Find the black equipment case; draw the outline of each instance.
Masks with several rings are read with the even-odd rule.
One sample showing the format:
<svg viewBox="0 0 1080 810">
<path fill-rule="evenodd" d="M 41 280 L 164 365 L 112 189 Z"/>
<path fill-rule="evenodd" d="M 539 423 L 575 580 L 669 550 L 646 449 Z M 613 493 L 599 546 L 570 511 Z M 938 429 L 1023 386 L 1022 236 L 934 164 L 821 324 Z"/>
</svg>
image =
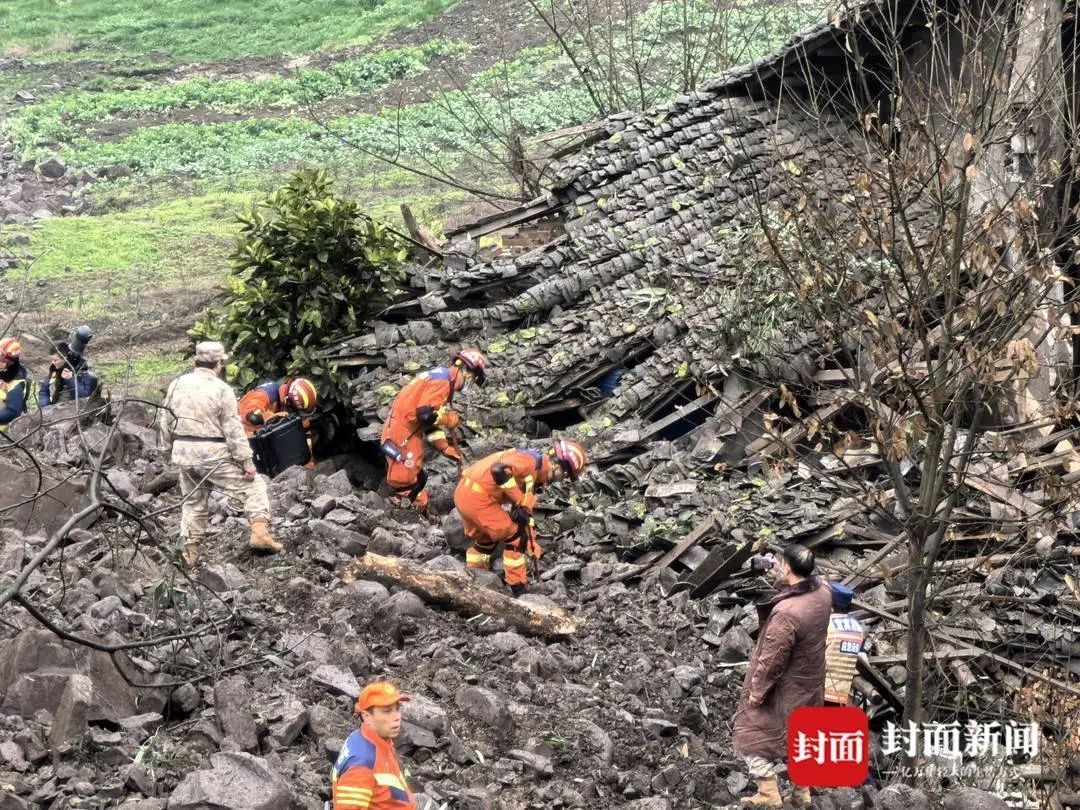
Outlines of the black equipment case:
<svg viewBox="0 0 1080 810">
<path fill-rule="evenodd" d="M 270 425 L 260 430 L 249 439 L 254 455 L 254 464 L 259 472 L 272 478 L 289 467 L 296 465 L 305 465 L 310 459 L 310 450 L 301 417 L 295 415 L 272 421 Z"/>
</svg>

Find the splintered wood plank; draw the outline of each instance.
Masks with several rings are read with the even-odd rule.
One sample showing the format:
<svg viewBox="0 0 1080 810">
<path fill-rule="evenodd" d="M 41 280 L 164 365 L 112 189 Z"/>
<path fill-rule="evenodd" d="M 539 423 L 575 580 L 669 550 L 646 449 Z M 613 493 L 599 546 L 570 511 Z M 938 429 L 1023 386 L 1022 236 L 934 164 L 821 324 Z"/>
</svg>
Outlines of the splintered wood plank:
<svg viewBox="0 0 1080 810">
<path fill-rule="evenodd" d="M 683 555 L 686 551 L 699 542 L 715 527 L 717 518 L 715 514 L 710 514 L 675 546 L 663 555 L 652 567 L 656 571 L 666 567 Z"/>
</svg>

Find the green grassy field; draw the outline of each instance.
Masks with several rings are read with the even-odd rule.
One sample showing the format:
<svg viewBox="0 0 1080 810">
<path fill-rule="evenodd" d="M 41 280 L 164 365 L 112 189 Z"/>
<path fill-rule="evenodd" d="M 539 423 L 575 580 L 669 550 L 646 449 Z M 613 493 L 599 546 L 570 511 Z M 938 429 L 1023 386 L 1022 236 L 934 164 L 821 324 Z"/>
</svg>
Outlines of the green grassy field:
<svg viewBox="0 0 1080 810">
<path fill-rule="evenodd" d="M 342 192 L 363 199 L 370 214 L 400 227 L 400 204 L 404 202 L 435 232 L 461 206 L 474 201 L 466 194 L 369 155 L 372 151 L 429 173 L 447 172 L 475 185 L 509 193 L 514 187 L 497 166 L 502 134 L 513 129 L 526 138 L 596 118 L 596 109 L 573 66 L 523 3 L 506 0 L 318 0 L 299 4 L 272 0 L 59 0 L 8 0 L 0 6 L 0 53 L 19 62 L 0 76 L 0 132 L 21 159 L 60 155 L 72 168 L 93 171 L 120 164 L 132 170 L 130 178 L 92 184 L 83 192 L 94 213 L 53 219 L 13 229 L 30 237 L 27 253 L 37 257 L 29 270 L 9 271 L 6 282 L 21 282 L 27 303 L 22 319 L 29 325 L 91 320 L 112 348 L 96 365 L 145 392 L 159 375 L 175 372 L 188 328 L 223 280 L 238 229 L 235 218 L 246 204 L 267 194 L 300 166 L 327 166 Z M 811 19 L 815 11 L 742 0 L 724 11 L 725 33 L 698 56 L 714 70 L 761 55 Z M 657 1 L 640 0 L 639 29 L 673 44 L 684 21 Z M 693 0 L 691 28 L 700 28 L 718 8 L 708 0 Z M 677 49 L 659 48 L 653 58 L 657 76 L 672 72 Z M 659 81 L 648 88 L 647 105 L 671 95 Z M 18 89 L 33 93 L 33 104 L 15 104 L 10 100 Z"/>
<path fill-rule="evenodd" d="M 27 55 L 59 57 L 77 52 L 80 58 L 132 53 L 161 52 L 178 61 L 206 61 L 233 57 L 302 53 L 370 43 L 395 31 L 441 14 L 459 0 L 306 0 L 302 2 L 280 2 L 271 0 L 90 0 L 6 0 L 0 7 L 1 51 L 10 56 Z"/>
</svg>

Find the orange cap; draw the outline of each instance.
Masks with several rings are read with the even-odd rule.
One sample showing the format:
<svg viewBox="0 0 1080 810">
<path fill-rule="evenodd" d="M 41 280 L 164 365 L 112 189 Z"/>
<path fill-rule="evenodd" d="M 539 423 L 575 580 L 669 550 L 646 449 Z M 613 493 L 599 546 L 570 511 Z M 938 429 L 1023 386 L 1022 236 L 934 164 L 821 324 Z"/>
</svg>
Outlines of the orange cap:
<svg viewBox="0 0 1080 810">
<path fill-rule="evenodd" d="M 356 708 L 357 713 L 376 707 L 388 707 L 400 702 L 407 702 L 411 699 L 406 695 L 402 694 L 394 684 L 388 681 L 379 681 L 367 685 L 361 692 L 357 701 Z"/>
</svg>

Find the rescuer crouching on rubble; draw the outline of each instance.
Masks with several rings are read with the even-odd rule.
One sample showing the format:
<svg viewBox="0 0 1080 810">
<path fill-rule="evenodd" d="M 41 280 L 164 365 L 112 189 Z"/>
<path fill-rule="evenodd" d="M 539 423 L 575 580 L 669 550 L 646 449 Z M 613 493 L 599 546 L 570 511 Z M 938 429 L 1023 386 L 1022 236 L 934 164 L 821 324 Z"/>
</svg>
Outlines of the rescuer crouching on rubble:
<svg viewBox="0 0 1080 810">
<path fill-rule="evenodd" d="M 759 620 L 758 640 L 750 659 L 734 721 L 734 746 L 737 753 L 746 759 L 750 773 L 757 781 L 757 794 L 740 800 L 743 806 L 780 808 L 783 803 L 778 784 L 778 775 L 783 771 L 787 747 L 787 723 L 790 714 L 799 707 L 822 705 L 825 676 L 825 653 L 832 601 L 830 585 L 814 573 L 815 560 L 812 551 L 801 545 L 793 544 L 786 547 L 772 568 L 776 593 L 756 606 Z M 794 806 L 810 806 L 810 791 L 797 786 L 790 800 Z"/>
<path fill-rule="evenodd" d="M 533 513 L 538 489 L 550 482 L 563 479 L 578 480 L 587 463 L 586 453 L 581 445 L 574 441 L 559 440 L 545 453 L 529 449 L 511 449 L 491 454 L 465 469 L 454 493 L 455 504 L 462 518 L 465 534 L 473 542 L 466 554 L 466 567 L 490 570 L 493 552 L 499 543 L 504 543 L 503 558 L 504 578 L 515 594 L 524 590 L 528 581 L 526 554 L 538 560 L 543 552 L 537 541 Z M 510 504 L 509 512 L 503 505 Z"/>
<path fill-rule="evenodd" d="M 413 810 L 415 803 L 395 753 L 393 742 L 401 730 L 401 703 L 409 701 L 409 697 L 400 693 L 395 685 L 387 680 L 368 684 L 361 692 L 355 705 L 362 723 L 346 740 L 332 770 L 332 810 Z"/>
<path fill-rule="evenodd" d="M 164 452 L 179 469 L 179 483 L 183 501 L 181 519 L 182 556 L 188 567 L 194 567 L 199 557 L 199 547 L 206 533 L 210 487 L 223 490 L 233 506 L 242 508 L 251 525 L 249 545 L 255 551 L 276 553 L 283 548 L 269 532 L 270 511 L 266 481 L 258 475 L 253 462 L 253 454 L 241 423 L 235 393 L 221 377 L 228 357 L 221 342 L 200 342 L 195 349 L 195 370 L 176 379 L 168 388 L 159 421 L 159 434 Z"/>
<path fill-rule="evenodd" d="M 314 455 L 309 416 L 314 412 L 317 402 L 317 391 L 313 383 L 305 378 L 294 378 L 260 384 L 239 399 L 238 408 L 245 432 L 250 437 L 275 421 L 293 415 L 305 417 L 302 423 L 311 456 L 304 468 L 314 468 Z"/>
<path fill-rule="evenodd" d="M 38 401 L 39 409 L 65 401 L 88 400 L 98 388 L 98 378 L 90 368 L 90 364 L 81 351 L 75 351 L 69 343 L 62 342 L 55 345 L 50 361 L 47 377 L 40 382 Z M 88 332 L 89 327 L 81 327 Z"/>
<path fill-rule="evenodd" d="M 421 514 L 429 515 L 429 497 L 425 489 L 428 474 L 424 470 L 424 440 L 457 464 L 460 474 L 462 458 L 455 432 L 462 418 L 453 408 L 453 397 L 475 381 L 478 386 L 485 383 L 487 359 L 476 349 L 464 349 L 452 357 L 449 367 L 438 367 L 422 373 L 404 386 L 391 403 L 389 414 L 381 435 L 381 449 L 387 460 L 386 482 L 402 501 L 409 501 Z"/>
</svg>

